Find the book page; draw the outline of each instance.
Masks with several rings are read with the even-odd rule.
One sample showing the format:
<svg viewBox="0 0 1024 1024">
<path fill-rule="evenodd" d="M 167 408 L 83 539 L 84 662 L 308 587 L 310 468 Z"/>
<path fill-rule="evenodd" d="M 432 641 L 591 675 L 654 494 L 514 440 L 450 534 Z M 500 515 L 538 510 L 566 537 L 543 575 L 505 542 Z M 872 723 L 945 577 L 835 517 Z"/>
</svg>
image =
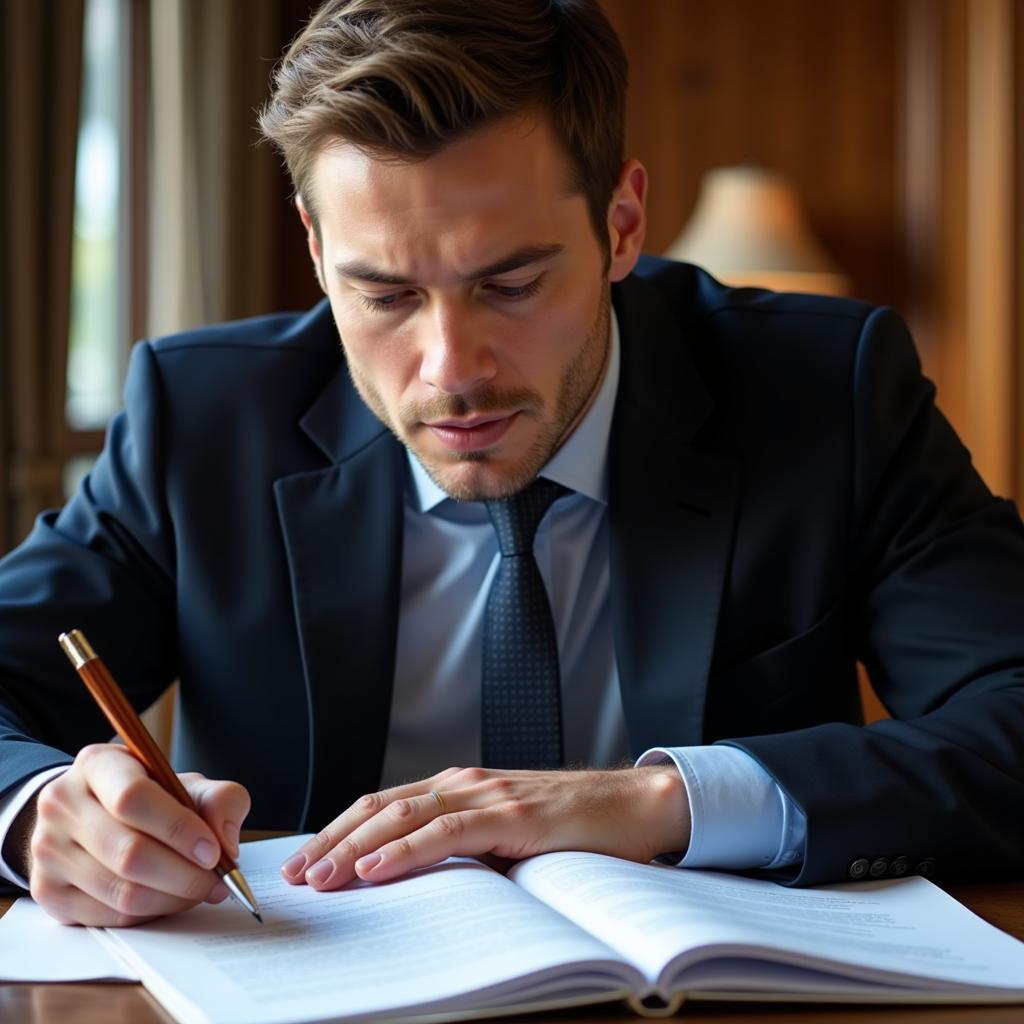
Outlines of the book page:
<svg viewBox="0 0 1024 1024">
<path fill-rule="evenodd" d="M 645 973 L 676 972 L 708 956 L 773 960 L 884 984 L 951 991 L 960 986 L 987 986 L 1024 993 L 1024 944 L 988 925 L 927 880 L 916 877 L 804 889 L 788 888 L 765 880 L 651 864 L 641 865 L 596 854 L 557 852 L 515 865 L 508 876 L 635 962 Z M 718 971 L 717 985 L 728 981 Z"/>
<path fill-rule="evenodd" d="M 232 901 L 216 906 L 204 905 L 175 917 L 136 928 L 104 931 L 104 941 L 114 943 L 158 999 L 183 1020 L 256 1023 L 379 1014 L 393 1017 L 423 1006 L 447 1009 L 557 997 L 559 977 L 574 974 L 569 965 L 582 963 L 590 997 L 623 994 L 635 972 L 617 963 L 613 952 L 490 869 L 472 860 L 454 860 L 386 884 L 358 883 L 334 893 L 319 893 L 305 886 L 290 886 L 280 878 L 279 863 L 302 842 L 294 837 L 243 845 L 240 865 L 260 905 L 265 922 L 261 925 Z"/>
</svg>

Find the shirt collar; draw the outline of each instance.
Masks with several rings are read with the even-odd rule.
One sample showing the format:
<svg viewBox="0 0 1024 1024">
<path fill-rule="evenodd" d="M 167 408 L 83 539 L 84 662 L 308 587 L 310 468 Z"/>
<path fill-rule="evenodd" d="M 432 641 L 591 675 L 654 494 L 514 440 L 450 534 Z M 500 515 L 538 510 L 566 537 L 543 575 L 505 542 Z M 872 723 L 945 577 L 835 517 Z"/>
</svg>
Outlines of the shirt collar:
<svg viewBox="0 0 1024 1024">
<path fill-rule="evenodd" d="M 620 372 L 620 338 L 617 318 L 612 308 L 610 319 L 609 356 L 605 375 L 597 395 L 582 420 L 541 471 L 541 475 L 603 504 L 607 504 L 608 484 L 607 450 Z M 449 498 L 446 493 L 432 480 L 413 453 L 406 449 L 415 499 L 421 512 L 429 512 Z"/>
</svg>

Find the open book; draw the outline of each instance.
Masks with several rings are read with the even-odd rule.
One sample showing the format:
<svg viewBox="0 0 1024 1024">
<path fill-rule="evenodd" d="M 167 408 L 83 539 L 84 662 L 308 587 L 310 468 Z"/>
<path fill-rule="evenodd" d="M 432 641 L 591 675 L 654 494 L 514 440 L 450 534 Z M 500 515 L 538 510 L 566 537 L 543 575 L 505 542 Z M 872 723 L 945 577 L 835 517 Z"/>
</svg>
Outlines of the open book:
<svg viewBox="0 0 1024 1024">
<path fill-rule="evenodd" d="M 471 859 L 456 859 L 393 882 L 376 885 L 358 883 L 330 895 L 283 883 L 277 865 L 302 841 L 293 837 L 243 845 L 240 863 L 262 907 L 263 926 L 230 900 L 137 928 L 95 932 L 102 942 L 133 970 L 169 1012 L 183 1022 L 243 1022 L 253 1024 L 383 1017 L 446 1020 L 625 999 L 644 1016 L 672 1014 L 685 999 L 925 1002 L 1024 1002 L 1024 944 L 990 926 L 925 879 L 916 877 L 802 890 L 730 875 L 626 862 L 601 855 L 571 852 L 542 855 L 514 866 L 507 878 Z"/>
</svg>

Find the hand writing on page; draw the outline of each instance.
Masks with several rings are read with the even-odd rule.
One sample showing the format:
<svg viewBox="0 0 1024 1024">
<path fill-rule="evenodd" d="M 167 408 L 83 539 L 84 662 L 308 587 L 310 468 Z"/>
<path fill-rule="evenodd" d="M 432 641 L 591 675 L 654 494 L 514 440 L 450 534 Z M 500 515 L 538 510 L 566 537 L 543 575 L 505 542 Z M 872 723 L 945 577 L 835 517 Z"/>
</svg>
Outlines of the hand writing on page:
<svg viewBox="0 0 1024 1024">
<path fill-rule="evenodd" d="M 585 850 L 646 862 L 663 853 L 687 849 L 691 822 L 683 782 L 672 766 L 602 771 L 519 771 L 454 767 L 424 780 L 362 797 L 283 864 L 282 875 L 293 884 L 308 884 L 319 890 L 333 890 L 358 877 L 372 881 L 384 881 L 455 855 L 477 856 L 488 855 L 515 860 L 553 850 Z"/>
<path fill-rule="evenodd" d="M 126 926 L 184 910 L 202 901 L 221 902 L 228 892 L 213 870 L 223 845 L 233 857 L 237 855 L 240 826 L 250 808 L 249 794 L 238 783 L 208 780 L 195 772 L 179 776 L 200 810 L 201 817 L 183 806 L 148 776 L 138 761 L 118 745 L 106 744 L 85 747 L 67 772 L 47 783 L 15 822 L 28 839 L 25 869 L 33 898 L 52 916 L 62 922 L 102 926 Z"/>
</svg>

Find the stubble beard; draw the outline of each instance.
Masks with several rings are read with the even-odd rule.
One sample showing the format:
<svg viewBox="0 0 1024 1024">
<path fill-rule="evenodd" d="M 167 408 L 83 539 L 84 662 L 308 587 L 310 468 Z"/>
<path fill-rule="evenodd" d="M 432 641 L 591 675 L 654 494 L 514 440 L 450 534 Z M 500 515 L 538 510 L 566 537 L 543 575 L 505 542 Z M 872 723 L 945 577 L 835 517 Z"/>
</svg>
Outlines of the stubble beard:
<svg viewBox="0 0 1024 1024">
<path fill-rule="evenodd" d="M 394 423 L 376 386 L 347 360 L 349 373 L 355 387 L 367 406 L 416 457 L 432 480 L 452 499 L 458 501 L 479 501 L 504 498 L 521 491 L 530 484 L 579 423 L 602 382 L 610 340 L 610 290 L 604 285 L 593 326 L 580 347 L 563 371 L 552 415 L 544 421 L 544 404 L 541 395 L 529 388 L 503 389 L 485 387 L 470 395 L 439 395 L 430 401 L 404 404 L 399 409 L 400 428 Z M 409 440 L 410 432 L 424 421 L 464 417 L 473 412 L 504 412 L 512 409 L 541 422 L 541 428 L 525 454 L 515 465 L 504 469 L 499 476 L 487 470 L 496 460 L 490 451 L 451 452 L 443 463 L 422 453 Z M 468 462 L 479 464 L 480 472 L 467 476 L 449 472 L 453 464 L 465 466 Z"/>
</svg>

